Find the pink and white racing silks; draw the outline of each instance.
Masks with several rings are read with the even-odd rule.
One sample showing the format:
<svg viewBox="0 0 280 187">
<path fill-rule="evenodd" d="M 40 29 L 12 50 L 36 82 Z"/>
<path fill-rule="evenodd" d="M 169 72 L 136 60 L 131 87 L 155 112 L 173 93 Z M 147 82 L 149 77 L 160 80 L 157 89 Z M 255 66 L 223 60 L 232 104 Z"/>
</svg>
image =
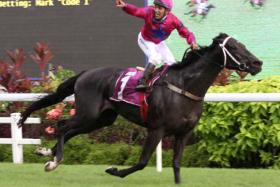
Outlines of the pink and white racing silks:
<svg viewBox="0 0 280 187">
<path fill-rule="evenodd" d="M 170 12 L 161 20 L 159 21 L 154 19 L 154 7 L 152 6 L 144 7 L 140 8 L 135 6 L 131 4 L 126 4 L 123 8 L 124 11 L 129 14 L 143 19 L 145 20 L 145 24 L 144 25 L 141 29 L 141 34 L 144 39 L 148 41 L 150 41 L 156 44 L 157 44 L 167 39 L 170 35 L 173 30 L 176 29 L 181 37 L 185 38 L 188 44 L 191 45 L 192 43 L 196 43 L 194 34 L 187 29 L 183 24 L 175 15 Z"/>
</svg>

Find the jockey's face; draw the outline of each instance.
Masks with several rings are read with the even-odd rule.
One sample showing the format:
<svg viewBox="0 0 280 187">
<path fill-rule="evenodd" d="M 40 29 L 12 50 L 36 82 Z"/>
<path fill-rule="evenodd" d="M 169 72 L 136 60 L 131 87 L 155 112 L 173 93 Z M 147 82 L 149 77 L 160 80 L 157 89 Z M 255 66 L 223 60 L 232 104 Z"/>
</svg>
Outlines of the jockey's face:
<svg viewBox="0 0 280 187">
<path fill-rule="evenodd" d="M 156 4 L 155 5 L 155 15 L 154 16 L 156 20 L 161 20 L 168 12 L 168 10 L 164 7 L 160 6 Z"/>
</svg>

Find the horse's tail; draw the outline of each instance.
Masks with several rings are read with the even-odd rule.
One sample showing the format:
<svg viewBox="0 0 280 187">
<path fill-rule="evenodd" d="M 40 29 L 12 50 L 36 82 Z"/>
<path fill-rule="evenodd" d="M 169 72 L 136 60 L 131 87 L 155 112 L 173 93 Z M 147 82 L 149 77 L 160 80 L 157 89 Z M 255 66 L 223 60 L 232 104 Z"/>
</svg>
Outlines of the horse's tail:
<svg viewBox="0 0 280 187">
<path fill-rule="evenodd" d="M 22 111 L 20 122 L 19 120 L 18 126 L 21 127 L 24 123 L 25 121 L 33 112 L 38 110 L 52 105 L 58 103 L 62 101 L 68 96 L 72 95 L 74 92 L 74 86 L 78 77 L 84 73 L 85 72 L 81 72 L 81 73 L 68 79 L 59 85 L 56 91 L 57 92 L 55 92 L 44 97 L 33 103 L 23 112 Z"/>
</svg>

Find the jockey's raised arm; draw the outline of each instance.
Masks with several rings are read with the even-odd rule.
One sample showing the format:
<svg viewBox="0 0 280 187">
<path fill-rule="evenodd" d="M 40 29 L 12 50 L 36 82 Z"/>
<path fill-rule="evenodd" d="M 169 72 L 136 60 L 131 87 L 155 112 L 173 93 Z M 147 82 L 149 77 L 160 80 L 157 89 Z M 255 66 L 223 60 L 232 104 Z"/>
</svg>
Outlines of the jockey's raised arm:
<svg viewBox="0 0 280 187">
<path fill-rule="evenodd" d="M 172 31 L 176 29 L 181 37 L 185 38 L 187 42 L 191 47 L 193 49 L 198 49 L 198 45 L 196 44 L 196 40 L 194 34 L 185 27 L 181 21 L 172 13 L 173 4 L 172 0 L 154 0 L 154 5 L 145 7 L 138 7 L 132 4 L 126 3 L 122 0 L 116 0 L 116 5 L 118 8 L 122 8 L 123 11 L 130 15 L 144 19 L 145 23 L 144 23 L 138 36 L 138 44 L 148 58 L 148 63 L 145 69 L 142 79 L 140 79 L 139 84 L 135 89 L 139 91 L 144 91 L 148 88 L 147 81 L 151 75 L 157 65 L 164 63 L 168 65 L 173 65 L 176 61 L 172 53 L 167 46 L 164 41 L 169 37 Z"/>
</svg>

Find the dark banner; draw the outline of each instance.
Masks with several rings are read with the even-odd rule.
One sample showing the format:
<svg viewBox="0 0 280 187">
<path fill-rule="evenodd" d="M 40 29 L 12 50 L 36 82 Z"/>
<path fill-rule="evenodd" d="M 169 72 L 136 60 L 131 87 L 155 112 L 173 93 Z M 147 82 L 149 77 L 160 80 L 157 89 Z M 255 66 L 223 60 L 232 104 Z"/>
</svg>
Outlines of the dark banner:
<svg viewBox="0 0 280 187">
<path fill-rule="evenodd" d="M 143 22 L 142 20 L 126 14 L 120 9 L 115 7 L 115 0 L 35 0 L 31 1 L 25 0 L 12 0 L 10 1 L 0 0 L 0 34 L 0 57 L 3 61 L 9 59 L 6 54 L 6 50 L 13 50 L 17 48 L 24 48 L 25 55 L 24 72 L 29 76 L 39 76 L 39 70 L 38 66 L 29 56 L 34 52 L 33 48 L 37 42 L 47 42 L 55 57 L 50 61 L 54 66 L 61 65 L 78 73 L 83 70 L 103 66 L 130 67 L 128 66 L 144 65 L 144 55 L 137 44 L 137 37 Z M 139 6 L 144 6 L 144 1 L 134 0 L 128 1 Z"/>
</svg>

